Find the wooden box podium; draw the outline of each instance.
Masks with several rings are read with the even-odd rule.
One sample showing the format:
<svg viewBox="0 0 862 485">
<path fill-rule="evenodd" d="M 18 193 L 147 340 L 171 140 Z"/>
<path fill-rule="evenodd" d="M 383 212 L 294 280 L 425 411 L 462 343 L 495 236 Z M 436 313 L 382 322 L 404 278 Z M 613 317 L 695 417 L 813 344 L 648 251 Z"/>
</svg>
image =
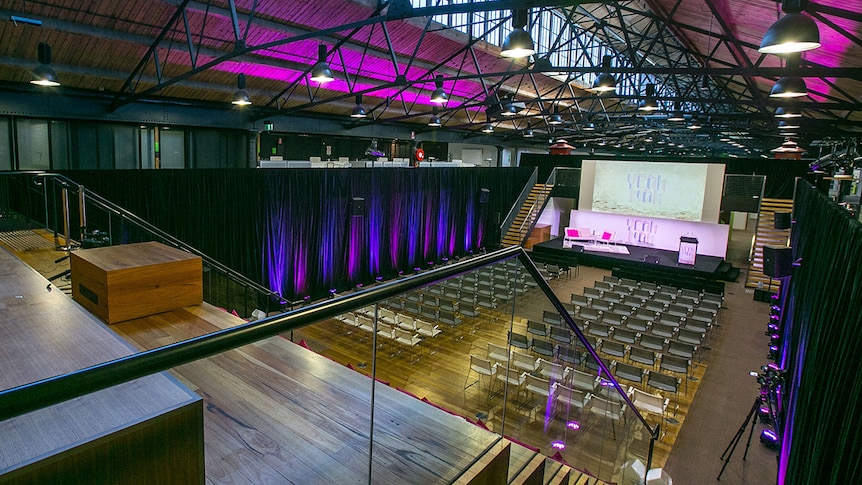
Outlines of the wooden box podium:
<svg viewBox="0 0 862 485">
<path fill-rule="evenodd" d="M 199 257 L 157 242 L 140 243 L 79 250 L 71 253 L 70 261 L 73 298 L 86 309 L 110 324 L 155 314 L 183 307 L 202 304 L 202 261 Z"/>
</svg>

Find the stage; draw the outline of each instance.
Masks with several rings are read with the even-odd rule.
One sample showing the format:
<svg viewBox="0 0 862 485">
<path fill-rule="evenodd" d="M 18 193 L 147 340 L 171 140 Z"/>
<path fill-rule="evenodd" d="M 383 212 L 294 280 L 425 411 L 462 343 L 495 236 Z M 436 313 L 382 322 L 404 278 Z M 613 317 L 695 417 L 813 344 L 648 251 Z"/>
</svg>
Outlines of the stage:
<svg viewBox="0 0 862 485">
<path fill-rule="evenodd" d="M 597 251 L 589 250 L 589 243 L 575 244 L 570 248 L 563 248 L 563 237 L 533 245 L 531 256 L 536 263 L 551 263 L 567 266 L 581 265 L 609 269 L 617 276 L 631 278 L 641 281 L 651 281 L 656 283 L 723 293 L 725 275 L 732 267 L 722 258 L 698 254 L 694 265 L 677 264 L 678 252 L 638 246 L 618 244 L 627 251 Z"/>
</svg>

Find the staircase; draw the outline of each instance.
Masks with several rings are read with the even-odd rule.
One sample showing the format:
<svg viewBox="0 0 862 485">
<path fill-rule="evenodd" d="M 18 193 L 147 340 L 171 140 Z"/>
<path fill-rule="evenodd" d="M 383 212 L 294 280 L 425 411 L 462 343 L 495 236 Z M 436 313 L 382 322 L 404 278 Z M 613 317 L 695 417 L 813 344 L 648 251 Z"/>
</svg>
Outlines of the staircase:
<svg viewBox="0 0 862 485">
<path fill-rule="evenodd" d="M 745 286 L 751 288 L 763 287 L 772 293 L 780 288 L 780 280 L 772 279 L 763 273 L 763 245 L 770 245 L 786 246 L 790 232 L 790 229 L 774 229 L 774 212 L 791 212 L 794 201 L 786 199 L 763 199 L 761 206 L 754 238 L 753 249 L 750 259 L 750 265 L 746 280 Z"/>
<path fill-rule="evenodd" d="M 577 470 L 509 440 L 503 439 L 500 443 L 493 447 L 483 456 L 478 459 L 475 464 L 463 473 L 454 483 L 461 485 L 507 484 L 512 485 L 603 485 L 607 484 L 584 472 Z M 501 481 L 503 476 L 506 476 L 505 482 Z"/>
<path fill-rule="evenodd" d="M 502 247 L 508 247 L 521 245 L 524 241 L 538 218 L 553 187 L 553 184 L 535 184 L 531 190 L 527 198 L 523 204 L 509 229 L 503 237 L 501 243 Z"/>
</svg>

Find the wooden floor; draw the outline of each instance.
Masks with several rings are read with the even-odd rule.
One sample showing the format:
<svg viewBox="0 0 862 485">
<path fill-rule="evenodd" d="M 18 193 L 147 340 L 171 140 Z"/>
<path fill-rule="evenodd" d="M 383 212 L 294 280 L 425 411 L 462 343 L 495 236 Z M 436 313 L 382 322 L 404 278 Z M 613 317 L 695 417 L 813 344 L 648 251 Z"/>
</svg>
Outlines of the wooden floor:
<svg viewBox="0 0 862 485">
<path fill-rule="evenodd" d="M 299 483 L 364 482 L 368 469 L 368 449 L 373 435 L 375 444 L 372 472 L 376 478 L 408 472 L 424 479 L 410 483 L 444 483 L 492 441 L 494 435 L 449 414 L 409 398 L 397 388 L 470 419 L 482 419 L 490 429 L 536 447 L 550 457 L 558 451 L 551 443 L 559 440 L 567 446 L 560 454 L 567 463 L 608 480 L 620 481 L 619 468 L 628 459 L 646 460 L 648 436 L 631 415 L 618 427 L 597 418 L 549 412 L 544 401 L 510 389 L 506 407 L 497 383 L 481 382 L 466 387 L 478 377 L 475 373 L 468 376 L 469 354 L 485 355 L 488 342 L 504 344 L 510 318 L 500 311 L 485 311 L 481 316 L 454 329 L 441 323 L 442 335 L 411 347 L 380 339 L 375 367 L 373 335 L 336 320 L 328 320 L 295 332 L 175 369 L 173 374 L 205 399 L 207 476 L 210 483 L 289 481 Z M 242 323 L 233 315 L 202 305 L 110 326 L 140 349 L 153 348 Z M 679 406 L 666 435 L 655 449 L 654 468 L 665 462 L 707 365 L 703 362 L 695 368 L 696 381 L 688 381 L 688 392 L 678 397 Z M 515 330 L 523 333 L 526 318 L 541 320 L 542 310 L 551 308 L 541 293 L 534 289 L 515 300 Z M 563 302 L 608 272 L 582 267 L 579 275 L 553 281 L 553 288 Z M 48 276 L 62 272 L 64 262 L 54 263 L 62 255 L 49 248 L 25 251 L 21 258 Z M 387 404 L 371 435 L 369 410 L 372 379 L 357 381 L 354 370 L 377 378 L 390 386 L 375 386 L 374 397 Z M 578 431 L 565 426 L 573 418 L 582 425 Z M 303 341 L 313 353 L 290 343 Z M 344 365 L 333 365 L 327 358 Z"/>
<path fill-rule="evenodd" d="M 495 435 L 453 415 L 434 408 L 388 386 L 372 386 L 373 381 L 281 337 L 277 337 L 176 368 L 171 373 L 204 399 L 207 483 L 367 483 L 370 472 L 373 483 L 449 483 L 477 457 L 498 440 Z M 241 319 L 205 304 L 126 322 L 108 327 L 141 349 L 153 348 L 243 323 Z M 53 244 L 32 249 L 16 249 L 28 262 L 52 275 L 62 271 L 64 262 L 52 263 L 63 255 L 53 250 Z M 376 404 L 372 421 L 372 397 Z"/>
<path fill-rule="evenodd" d="M 586 470 L 608 481 L 619 481 L 619 469 L 626 461 L 636 458 L 646 464 L 649 436 L 632 414 L 627 413 L 621 430 L 612 427 L 610 421 L 574 411 L 554 413 L 543 400 L 520 392 L 508 397 L 505 411 L 500 383 L 483 381 L 464 389 L 465 384 L 479 379 L 476 373 L 468 375 L 470 354 L 486 357 L 488 342 L 505 346 L 509 320 L 504 313 L 486 310 L 473 322 L 466 322 L 459 330 L 440 323 L 443 334 L 412 349 L 387 340 L 378 348 L 375 375 L 393 387 L 405 389 L 468 418 L 486 420 L 489 428 L 538 448 L 549 457 L 558 452 L 552 443 L 562 441 L 567 445 L 561 453 L 566 462 L 578 469 Z M 327 321 L 296 331 L 292 338 L 298 342 L 302 340 L 314 351 L 370 375 L 373 348 L 369 334 L 339 321 Z M 670 412 L 663 425 L 665 436 L 654 446 L 653 467 L 661 467 L 666 461 L 707 367 L 706 361 L 695 364 L 693 378 L 682 384 L 679 395 L 670 395 L 672 409 L 676 403 L 680 408 Z M 517 298 L 514 307 L 515 320 L 514 331 L 525 334 L 526 319 L 541 320 L 542 311 L 552 308 L 541 292 L 535 288 Z M 553 281 L 551 287 L 562 301 L 568 301 L 571 292 L 580 293 L 609 271 L 582 267 L 578 276 Z M 574 431 L 565 426 L 573 419 L 583 426 Z M 657 417 L 646 416 L 652 426 L 658 422 Z"/>
<path fill-rule="evenodd" d="M 183 461 L 183 466 L 172 470 L 186 479 L 201 475 L 203 467 L 199 457 L 202 443 L 176 435 L 179 431 L 200 430 L 200 399 L 164 373 L 158 373 L 0 422 L 0 483 L 39 483 L 46 476 L 64 472 L 64 483 L 83 483 L 75 475 L 97 456 L 101 461 L 109 456 L 115 461 L 114 466 L 100 474 L 104 484 L 123 472 L 149 470 L 153 463 L 146 461 L 162 450 Z M 2 314 L 0 327 L 0 390 L 6 390 L 133 354 L 135 349 L 34 271 L 0 246 L 0 307 Z M 129 442 L 124 438 L 134 428 L 140 437 L 155 434 L 166 446 L 149 454 L 129 451 Z M 167 427 L 165 416 L 183 414 Z M 41 250 L 54 254 L 53 245 Z M 157 481 L 161 475 L 154 471 L 151 476 Z"/>
</svg>

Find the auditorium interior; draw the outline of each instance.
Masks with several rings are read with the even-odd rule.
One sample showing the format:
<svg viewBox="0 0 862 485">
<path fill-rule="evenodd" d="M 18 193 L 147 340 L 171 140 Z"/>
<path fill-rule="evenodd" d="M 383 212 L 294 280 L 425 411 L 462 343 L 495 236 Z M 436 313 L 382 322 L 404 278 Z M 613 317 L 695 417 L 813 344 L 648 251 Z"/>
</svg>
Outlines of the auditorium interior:
<svg viewBox="0 0 862 485">
<path fill-rule="evenodd" d="M 549 0 L 127 0 L 25 0 L 0 3 L 0 456 L 0 484 L 232 483 L 519 484 L 613 485 L 852 483 L 861 472 L 855 414 L 860 399 L 862 274 L 862 153 L 856 148 L 862 117 L 862 5 L 834 0 L 606 0 L 565 2 Z"/>
</svg>

